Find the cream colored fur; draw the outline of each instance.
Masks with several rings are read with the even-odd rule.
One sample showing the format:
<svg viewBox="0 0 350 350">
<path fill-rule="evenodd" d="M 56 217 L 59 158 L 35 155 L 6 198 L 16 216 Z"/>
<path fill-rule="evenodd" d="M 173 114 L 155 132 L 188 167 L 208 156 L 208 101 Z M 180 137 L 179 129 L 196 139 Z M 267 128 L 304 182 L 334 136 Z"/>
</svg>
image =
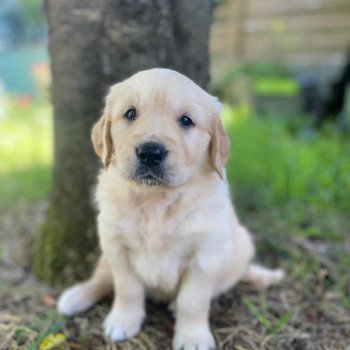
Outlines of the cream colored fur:
<svg viewBox="0 0 350 350">
<path fill-rule="evenodd" d="M 226 291 L 241 279 L 248 281 L 259 287 L 265 287 L 280 280 L 284 273 L 280 270 L 271 270 L 250 263 L 254 256 L 254 246 L 249 232 L 240 224 L 230 200 L 229 191 L 223 168 L 229 152 L 229 141 L 220 121 L 220 103 L 186 77 L 174 71 L 163 69 L 154 69 L 139 73 L 113 87 L 107 99 L 105 113 L 94 128 L 92 137 L 95 149 L 102 159 L 106 167 L 99 175 L 96 197 L 99 211 L 98 226 L 102 255 L 91 278 L 87 281 L 67 289 L 61 296 L 58 303 L 58 311 L 67 315 L 73 315 L 86 310 L 105 296 L 115 291 L 115 299 L 111 310 L 104 324 L 106 336 L 113 341 L 120 341 L 135 336 L 140 331 L 145 315 L 144 302 L 146 294 L 160 301 L 172 302 L 176 313 L 176 322 L 173 349 L 195 349 L 204 350 L 216 348 L 214 338 L 210 330 L 208 318 L 210 303 L 215 296 Z M 164 185 L 152 186 L 134 181 L 131 176 L 137 163 L 135 148 L 141 143 L 149 140 L 162 142 L 169 151 L 166 162 L 168 171 L 167 181 Z M 191 117 L 195 124 L 193 128 L 185 130 L 179 126 L 178 119 L 183 113 Z M 124 114 L 131 106 L 138 111 L 138 118 L 131 123 L 125 119 Z M 232 150 L 239 153 L 245 150 Z"/>
</svg>

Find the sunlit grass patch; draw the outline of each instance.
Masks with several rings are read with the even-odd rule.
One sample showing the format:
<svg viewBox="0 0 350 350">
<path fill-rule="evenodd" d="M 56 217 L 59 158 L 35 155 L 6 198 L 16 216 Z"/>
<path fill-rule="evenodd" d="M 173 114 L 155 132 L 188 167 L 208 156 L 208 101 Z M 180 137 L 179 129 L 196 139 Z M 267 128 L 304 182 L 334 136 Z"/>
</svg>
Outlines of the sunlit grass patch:
<svg viewBox="0 0 350 350">
<path fill-rule="evenodd" d="M 38 102 L 24 106 L 20 104 L 14 99 L 9 98 L 6 102 L 5 115 L 0 121 L 0 191 L 1 205 L 8 205 L 22 199 L 29 200 L 36 200 L 47 197 L 51 184 L 52 146 L 52 125 L 51 108 L 48 102 Z"/>
</svg>

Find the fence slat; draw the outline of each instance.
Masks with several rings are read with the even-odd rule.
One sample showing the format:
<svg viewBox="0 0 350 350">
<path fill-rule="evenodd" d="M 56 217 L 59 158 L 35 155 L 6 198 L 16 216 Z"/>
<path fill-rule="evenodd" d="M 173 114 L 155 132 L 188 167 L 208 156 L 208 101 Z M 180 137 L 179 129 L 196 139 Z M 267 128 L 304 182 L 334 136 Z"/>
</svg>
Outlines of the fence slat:
<svg viewBox="0 0 350 350">
<path fill-rule="evenodd" d="M 311 11 L 333 11 L 338 8 L 340 12 L 341 8 L 350 8 L 350 4 L 349 0 L 290 0 L 292 1 L 284 0 L 238 0 L 241 1 L 247 1 L 247 12 L 251 17 L 274 16 L 278 15 L 297 13 L 305 13 Z"/>
<path fill-rule="evenodd" d="M 244 21 L 244 29 L 245 33 L 253 33 L 268 32 L 281 31 L 279 32 L 288 31 L 304 31 L 319 30 L 340 29 L 347 30 L 349 34 L 349 43 L 350 41 L 350 8 L 348 13 L 317 14 L 311 13 L 308 15 L 300 15 L 291 17 L 285 15 L 274 18 L 265 18 L 259 19 L 249 18 Z M 221 30 L 224 32 L 226 26 L 222 26 Z"/>
</svg>

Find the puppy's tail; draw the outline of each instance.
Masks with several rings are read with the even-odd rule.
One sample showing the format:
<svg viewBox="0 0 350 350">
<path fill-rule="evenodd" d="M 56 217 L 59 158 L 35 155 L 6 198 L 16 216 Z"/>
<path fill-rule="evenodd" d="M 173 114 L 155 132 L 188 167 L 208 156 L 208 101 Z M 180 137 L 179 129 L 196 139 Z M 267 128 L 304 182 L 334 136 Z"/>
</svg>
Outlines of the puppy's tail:
<svg viewBox="0 0 350 350">
<path fill-rule="evenodd" d="M 258 289 L 263 289 L 268 287 L 268 286 L 277 284 L 284 278 L 285 274 L 282 269 L 269 269 L 263 266 L 253 263 L 249 265 L 246 273 L 242 280 L 250 283 Z"/>
</svg>

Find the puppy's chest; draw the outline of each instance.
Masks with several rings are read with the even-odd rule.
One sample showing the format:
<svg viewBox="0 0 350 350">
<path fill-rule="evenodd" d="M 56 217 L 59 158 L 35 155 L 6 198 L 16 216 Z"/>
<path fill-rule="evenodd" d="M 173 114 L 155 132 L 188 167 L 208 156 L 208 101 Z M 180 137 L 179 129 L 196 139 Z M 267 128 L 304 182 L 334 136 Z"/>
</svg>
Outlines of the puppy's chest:
<svg viewBox="0 0 350 350">
<path fill-rule="evenodd" d="M 162 251 L 156 251 L 147 247 L 140 250 L 129 250 L 129 260 L 134 269 L 139 277 L 150 290 L 158 290 L 168 295 L 174 293 L 184 270 L 188 263 L 190 256 L 188 249 L 181 250 L 176 247 Z"/>
<path fill-rule="evenodd" d="M 176 245 L 176 242 L 180 240 L 183 230 L 184 221 L 181 215 L 169 215 L 169 209 L 160 207 L 153 208 L 142 208 L 131 212 L 127 210 L 119 209 L 116 221 L 117 228 L 116 229 L 118 235 L 127 247 L 133 250 L 143 249 L 147 248 L 151 251 L 158 252 L 162 252 L 168 248 L 168 247 Z"/>
<path fill-rule="evenodd" d="M 184 238 L 184 218 L 180 215 L 169 215 L 167 208 L 148 208 L 130 213 L 120 213 L 118 220 L 117 234 L 119 239 L 128 249 L 130 262 L 133 267 L 139 276 L 150 289 L 160 289 L 167 293 L 174 291 L 177 285 L 182 273 L 190 258 L 192 249 L 191 244 L 186 244 Z"/>
</svg>

